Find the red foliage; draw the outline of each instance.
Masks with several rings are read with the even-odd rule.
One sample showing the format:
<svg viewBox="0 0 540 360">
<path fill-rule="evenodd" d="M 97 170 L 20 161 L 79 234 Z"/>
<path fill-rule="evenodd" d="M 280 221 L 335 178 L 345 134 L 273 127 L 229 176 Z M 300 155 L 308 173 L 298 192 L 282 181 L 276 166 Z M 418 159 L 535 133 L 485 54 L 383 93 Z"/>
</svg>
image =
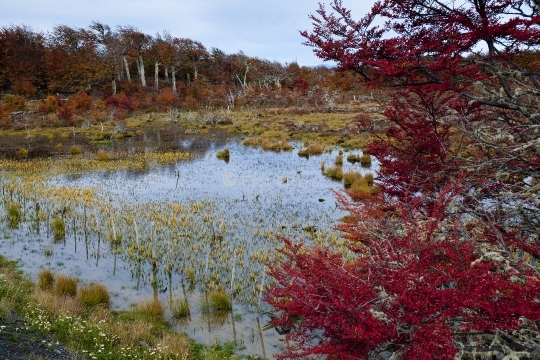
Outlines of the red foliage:
<svg viewBox="0 0 540 360">
<path fill-rule="evenodd" d="M 104 101 L 108 105 L 112 105 L 116 107 L 117 109 L 121 109 L 129 112 L 135 110 L 134 106 L 131 101 L 126 95 L 125 93 L 121 92 L 120 94 L 113 96 L 111 96 Z"/>
</svg>

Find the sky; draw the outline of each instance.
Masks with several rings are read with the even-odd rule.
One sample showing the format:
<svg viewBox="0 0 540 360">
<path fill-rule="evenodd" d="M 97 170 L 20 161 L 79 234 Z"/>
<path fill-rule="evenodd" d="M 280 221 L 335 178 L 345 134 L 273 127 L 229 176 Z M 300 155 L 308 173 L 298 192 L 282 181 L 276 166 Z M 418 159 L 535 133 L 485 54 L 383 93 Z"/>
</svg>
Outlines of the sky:
<svg viewBox="0 0 540 360">
<path fill-rule="evenodd" d="M 310 30 L 312 26 L 308 15 L 316 12 L 319 2 L 326 4 L 328 9 L 331 0 L 144 0 L 0 0 L 0 27 L 12 25 L 27 25 L 36 30 L 44 32 L 50 31 L 55 25 L 67 25 L 72 27 L 87 28 L 92 21 L 98 21 L 113 27 L 130 25 L 145 33 L 153 36 L 167 29 L 173 37 L 188 38 L 201 42 L 208 50 L 214 47 L 228 53 L 235 53 L 241 50 L 248 56 L 284 63 L 296 62 L 301 66 L 316 66 L 325 63 L 314 55 L 311 48 L 302 44 L 304 38 L 299 35 L 299 30 Z M 374 0 L 344 0 L 343 4 L 352 11 L 352 16 L 358 19 L 370 10 Z"/>
</svg>

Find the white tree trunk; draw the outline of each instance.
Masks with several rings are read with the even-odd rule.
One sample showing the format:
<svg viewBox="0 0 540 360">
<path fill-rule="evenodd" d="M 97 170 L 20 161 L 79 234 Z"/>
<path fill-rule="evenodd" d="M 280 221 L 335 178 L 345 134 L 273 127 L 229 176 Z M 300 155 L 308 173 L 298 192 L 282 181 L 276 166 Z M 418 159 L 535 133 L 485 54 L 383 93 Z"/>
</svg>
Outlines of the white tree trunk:
<svg viewBox="0 0 540 360">
<path fill-rule="evenodd" d="M 141 56 L 140 54 L 138 64 L 139 62 L 139 71 L 141 83 L 144 88 L 146 85 L 144 68 L 144 64 L 142 54 Z"/>
<path fill-rule="evenodd" d="M 170 81 L 169 80 L 168 69 L 168 67 L 165 67 L 164 71 L 165 81 L 166 82 Z"/>
<path fill-rule="evenodd" d="M 172 77 L 172 87 L 173 93 L 177 93 L 176 83 L 175 74 L 175 66 L 173 66 L 171 67 Z"/>
<path fill-rule="evenodd" d="M 155 74 L 154 85 L 156 90 L 159 90 L 159 81 L 158 77 L 159 71 L 159 65 L 158 61 L 155 61 Z"/>
<path fill-rule="evenodd" d="M 125 69 L 126 75 L 128 82 L 131 82 L 130 72 L 129 69 L 129 65 L 127 60 L 127 56 L 123 56 L 123 60 Z"/>
<path fill-rule="evenodd" d="M 112 83 L 112 95 L 116 95 L 117 91 L 116 83 L 116 79 L 113 78 Z"/>
</svg>

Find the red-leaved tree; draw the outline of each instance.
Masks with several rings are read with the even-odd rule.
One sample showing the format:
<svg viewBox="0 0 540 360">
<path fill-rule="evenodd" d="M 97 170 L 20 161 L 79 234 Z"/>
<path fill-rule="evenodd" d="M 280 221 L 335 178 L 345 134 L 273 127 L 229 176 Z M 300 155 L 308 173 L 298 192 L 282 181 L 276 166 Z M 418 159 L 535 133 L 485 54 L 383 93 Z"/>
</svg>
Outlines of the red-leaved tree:
<svg viewBox="0 0 540 360">
<path fill-rule="evenodd" d="M 366 196 L 338 194 L 339 201 L 350 214 L 338 226 L 355 254 L 351 262 L 330 249 L 310 248 L 285 242 L 283 262 L 273 264 L 270 271 L 276 281 L 267 293 L 267 300 L 281 315 L 273 322 L 292 331 L 287 335 L 292 342 L 281 358 L 298 358 L 322 353 L 333 359 L 415 359 L 492 357 L 540 358 L 540 299 L 539 295 L 540 227 L 540 146 L 538 133 L 540 124 L 540 74 L 524 60 L 533 56 L 540 43 L 540 19 L 536 2 L 520 0 L 467 0 L 463 1 L 379 0 L 364 18 L 356 22 L 340 0 L 334 0 L 331 14 L 321 5 L 313 19 L 313 32 L 301 32 L 320 58 L 337 62 L 340 69 L 354 69 L 372 86 L 394 88 L 383 102 L 388 125 L 382 134 L 372 128 L 368 118 L 359 117 L 358 130 L 372 132 L 372 140 L 365 149 L 381 162 L 375 183 L 383 191 Z"/>
</svg>

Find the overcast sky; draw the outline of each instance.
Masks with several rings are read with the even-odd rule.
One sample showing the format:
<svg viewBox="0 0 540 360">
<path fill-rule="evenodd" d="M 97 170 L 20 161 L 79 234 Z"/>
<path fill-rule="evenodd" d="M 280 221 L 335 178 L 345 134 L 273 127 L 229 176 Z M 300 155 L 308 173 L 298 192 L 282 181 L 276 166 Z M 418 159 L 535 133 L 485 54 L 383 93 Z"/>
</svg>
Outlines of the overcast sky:
<svg viewBox="0 0 540 360">
<path fill-rule="evenodd" d="M 242 49 L 246 55 L 283 63 L 297 61 L 299 65 L 313 66 L 324 63 L 314 56 L 311 48 L 302 45 L 303 39 L 299 34 L 299 30 L 310 30 L 311 24 L 308 15 L 316 12 L 319 2 L 329 4 L 329 0 L 154 0 L 0 0 L 0 26 L 18 25 L 23 24 L 44 32 L 50 31 L 55 25 L 65 25 L 86 28 L 94 20 L 110 25 L 110 27 L 131 25 L 150 36 L 167 29 L 173 37 L 188 38 L 199 41 L 208 49 L 215 47 L 227 53 L 235 53 Z M 369 10 L 374 0 L 344 0 L 344 5 L 350 8 L 354 17 L 359 18 Z"/>
</svg>

